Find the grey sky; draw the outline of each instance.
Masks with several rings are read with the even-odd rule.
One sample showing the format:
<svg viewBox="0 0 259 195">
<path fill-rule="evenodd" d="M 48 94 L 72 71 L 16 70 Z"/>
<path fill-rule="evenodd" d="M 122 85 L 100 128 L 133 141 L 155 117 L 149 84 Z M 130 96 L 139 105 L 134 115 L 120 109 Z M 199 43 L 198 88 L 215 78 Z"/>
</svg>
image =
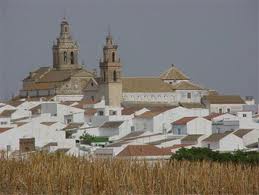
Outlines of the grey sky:
<svg viewBox="0 0 259 195">
<path fill-rule="evenodd" d="M 0 98 L 4 98 L 12 94 L 16 94 L 21 86 L 21 80 L 26 76 L 28 72 L 41 66 L 51 65 L 52 61 L 52 56 L 51 52 L 52 42 L 57 36 L 59 32 L 59 24 L 65 11 L 72 28 L 73 37 L 80 42 L 80 57 L 88 68 L 98 68 L 98 63 L 108 26 L 110 24 L 112 33 L 119 46 L 119 53 L 124 66 L 123 73 L 127 76 L 149 76 L 158 75 L 169 67 L 173 62 L 196 82 L 206 87 L 217 90 L 222 93 L 246 95 L 252 95 L 259 99 L 258 88 L 258 70 L 258 48 L 259 16 L 258 12 L 259 4 L 256 0 L 123 0 L 94 0 L 90 1 L 84 0 L 0 0 Z"/>
</svg>

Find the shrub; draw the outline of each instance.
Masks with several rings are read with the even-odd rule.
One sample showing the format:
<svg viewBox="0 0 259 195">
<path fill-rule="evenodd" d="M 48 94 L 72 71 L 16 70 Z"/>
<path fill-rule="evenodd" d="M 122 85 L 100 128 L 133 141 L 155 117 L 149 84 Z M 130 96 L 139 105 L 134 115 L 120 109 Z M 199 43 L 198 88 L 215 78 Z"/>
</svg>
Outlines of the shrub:
<svg viewBox="0 0 259 195">
<path fill-rule="evenodd" d="M 240 151 L 240 150 L 230 153 L 231 152 L 225 153 L 221 153 L 217 151 L 212 151 L 211 149 L 205 148 L 196 148 L 194 147 L 189 149 L 183 148 L 179 149 L 176 153 L 172 155 L 171 159 L 179 160 L 198 161 L 203 161 L 205 160 L 210 161 L 223 162 L 244 163 L 255 164 L 259 164 L 259 153 L 257 152 L 250 152 Z"/>
</svg>

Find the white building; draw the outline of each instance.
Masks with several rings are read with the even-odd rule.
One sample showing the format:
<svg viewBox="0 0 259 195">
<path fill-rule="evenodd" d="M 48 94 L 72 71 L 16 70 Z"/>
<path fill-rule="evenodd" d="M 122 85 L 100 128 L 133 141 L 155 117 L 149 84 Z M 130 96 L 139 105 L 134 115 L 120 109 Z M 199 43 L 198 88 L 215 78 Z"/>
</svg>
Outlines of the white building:
<svg viewBox="0 0 259 195">
<path fill-rule="evenodd" d="M 206 147 L 212 149 L 212 150 L 225 151 L 230 151 L 241 150 L 245 148 L 243 142 L 242 138 L 239 137 L 234 134 L 230 131 L 226 131 L 225 133 L 218 133 L 212 134 L 203 140 L 202 141 L 201 143 L 202 147 Z"/>
<path fill-rule="evenodd" d="M 240 96 L 228 95 L 207 95 L 209 96 L 204 96 L 202 99 L 202 103 L 206 105 L 206 108 L 208 108 L 211 114 L 212 113 L 235 113 L 239 112 L 243 110 L 243 106 L 247 104 L 245 102 Z"/>
<path fill-rule="evenodd" d="M 172 123 L 172 130 L 173 134 L 178 135 L 199 134 L 204 134 L 208 135 L 212 133 L 212 122 L 202 117 L 184 117 Z"/>
</svg>

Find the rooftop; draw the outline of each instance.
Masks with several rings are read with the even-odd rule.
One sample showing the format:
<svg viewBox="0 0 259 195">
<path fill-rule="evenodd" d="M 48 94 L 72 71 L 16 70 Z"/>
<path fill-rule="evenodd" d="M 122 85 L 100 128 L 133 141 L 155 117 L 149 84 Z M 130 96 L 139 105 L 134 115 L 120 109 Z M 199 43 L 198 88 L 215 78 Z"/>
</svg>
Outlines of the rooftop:
<svg viewBox="0 0 259 195">
<path fill-rule="evenodd" d="M 181 139 L 181 141 L 196 141 L 202 136 L 204 135 L 202 134 L 192 134 L 188 135 Z"/>
<path fill-rule="evenodd" d="M 160 78 L 163 80 L 189 80 L 189 78 L 175 66 L 173 64 L 170 68 L 160 75 Z"/>
<path fill-rule="evenodd" d="M 11 115 L 17 110 L 5 110 L 0 113 L 0 118 L 7 118 L 11 117 Z"/>
<path fill-rule="evenodd" d="M 198 117 L 184 117 L 172 123 L 174 125 L 185 125 L 189 122 Z"/>
<path fill-rule="evenodd" d="M 208 101 L 209 104 L 245 104 L 245 102 L 240 96 L 236 95 L 211 95 L 207 96 L 204 96 L 203 99 L 204 100 Z"/>
<path fill-rule="evenodd" d="M 201 141 L 214 142 L 218 142 L 219 141 L 226 136 L 232 133 L 232 131 L 227 131 L 224 133 L 216 133 L 211 135 L 205 139 Z"/>
<path fill-rule="evenodd" d="M 129 157 L 146 156 L 158 156 L 171 155 L 172 153 L 168 150 L 156 147 L 157 146 L 149 145 L 129 145 L 121 151 L 117 156 L 120 157 Z"/>
<path fill-rule="evenodd" d="M 233 133 L 235 134 L 235 135 L 241 138 L 245 135 L 254 130 L 252 129 L 239 129 Z"/>
<path fill-rule="evenodd" d="M 149 77 L 125 77 L 123 78 L 122 79 L 122 83 L 123 91 L 124 93 L 131 92 L 138 92 L 155 93 L 168 92 L 172 92 L 172 87 L 171 85 L 164 82 L 159 78 Z"/>
<path fill-rule="evenodd" d="M 99 127 L 102 128 L 117 128 L 125 121 L 109 121 L 105 122 L 102 126 Z"/>
</svg>

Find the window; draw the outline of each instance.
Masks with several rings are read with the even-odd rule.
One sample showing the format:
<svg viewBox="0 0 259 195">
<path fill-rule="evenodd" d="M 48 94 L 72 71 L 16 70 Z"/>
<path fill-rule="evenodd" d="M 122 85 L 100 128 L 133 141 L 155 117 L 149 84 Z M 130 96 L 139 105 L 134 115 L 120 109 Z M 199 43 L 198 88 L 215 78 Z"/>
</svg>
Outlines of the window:
<svg viewBox="0 0 259 195">
<path fill-rule="evenodd" d="M 117 79 L 117 73 L 114 69 L 113 75 L 113 79 L 116 83 Z"/>
<path fill-rule="evenodd" d="M 102 111 L 100 111 L 98 112 L 100 116 L 103 116 L 104 114 L 104 112 Z"/>
<path fill-rule="evenodd" d="M 106 74 L 104 70 L 103 75 L 103 80 L 105 83 L 106 79 Z"/>
<path fill-rule="evenodd" d="M 229 107 L 227 110 L 227 111 L 229 114 L 231 110 L 230 109 Z"/>
<path fill-rule="evenodd" d="M 1 122 L 1 125 L 6 125 L 8 123 L 6 122 Z"/>
<path fill-rule="evenodd" d="M 209 143 L 207 146 L 210 150 L 211 147 Z"/>
<path fill-rule="evenodd" d="M 93 82 L 91 82 L 91 86 L 94 86 Z"/>
<path fill-rule="evenodd" d="M 67 52 L 65 50 L 64 55 L 64 64 L 67 64 Z"/>
<path fill-rule="evenodd" d="M 219 110 L 220 115 L 222 112 L 223 112 L 221 107 Z"/>
<path fill-rule="evenodd" d="M 112 62 L 115 62 L 115 52 L 112 52 Z"/>
<path fill-rule="evenodd" d="M 181 135 L 181 129 L 179 127 L 177 130 L 177 134 L 180 135 Z"/>
<path fill-rule="evenodd" d="M 71 119 L 67 119 L 67 124 L 71 123 L 73 121 Z"/>
<path fill-rule="evenodd" d="M 65 33 L 66 32 L 68 31 L 66 25 L 64 28 Z"/>
<path fill-rule="evenodd" d="M 245 114 L 243 114 L 243 117 L 247 117 L 247 115 Z"/>
<path fill-rule="evenodd" d="M 110 110 L 109 113 L 111 115 L 116 115 L 118 113 L 116 111 Z"/>
<path fill-rule="evenodd" d="M 131 132 L 135 131 L 135 127 L 133 126 L 131 126 Z"/>
<path fill-rule="evenodd" d="M 94 96 L 91 96 L 91 100 L 94 101 L 95 97 L 94 99 Z"/>
<path fill-rule="evenodd" d="M 191 93 L 187 93 L 187 98 L 190 99 L 191 99 Z"/>
<path fill-rule="evenodd" d="M 74 64 L 74 52 L 71 52 L 70 55 L 71 64 Z"/>
<path fill-rule="evenodd" d="M 169 82 L 169 84 L 174 84 L 171 82 Z"/>
</svg>

